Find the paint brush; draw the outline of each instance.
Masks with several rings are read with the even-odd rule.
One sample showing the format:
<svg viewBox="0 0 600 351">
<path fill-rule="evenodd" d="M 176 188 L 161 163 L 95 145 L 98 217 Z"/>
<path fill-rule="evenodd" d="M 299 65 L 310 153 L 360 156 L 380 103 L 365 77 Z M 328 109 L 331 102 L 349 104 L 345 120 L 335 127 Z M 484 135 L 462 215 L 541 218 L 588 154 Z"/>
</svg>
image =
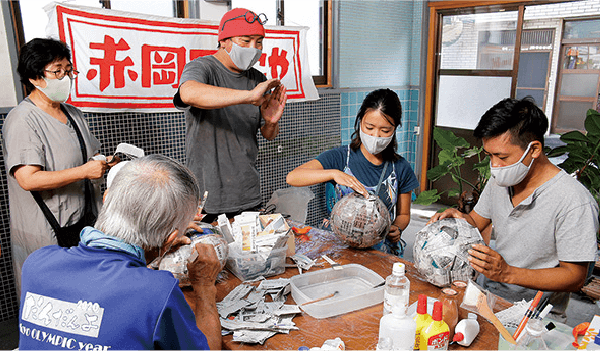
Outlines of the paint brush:
<svg viewBox="0 0 600 351">
<path fill-rule="evenodd" d="M 519 338 L 518 337 L 525 327 L 528 321 L 532 316 L 540 301 L 543 294 L 543 292 L 542 291 L 538 291 L 528 309 L 524 315 L 515 332 L 513 335 L 514 340 L 515 339 Z"/>
</svg>

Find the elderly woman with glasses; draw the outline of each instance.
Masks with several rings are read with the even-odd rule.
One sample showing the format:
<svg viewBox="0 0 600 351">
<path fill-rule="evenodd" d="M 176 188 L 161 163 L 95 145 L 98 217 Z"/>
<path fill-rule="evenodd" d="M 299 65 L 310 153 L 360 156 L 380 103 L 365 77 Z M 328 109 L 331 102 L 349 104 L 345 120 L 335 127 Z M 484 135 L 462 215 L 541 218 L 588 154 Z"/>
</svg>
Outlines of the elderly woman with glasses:
<svg viewBox="0 0 600 351">
<path fill-rule="evenodd" d="M 13 262 L 17 291 L 20 287 L 21 268 L 27 256 L 40 247 L 59 243 L 63 246 L 76 245 L 79 239 L 77 230 L 70 230 L 75 234 L 65 237 L 69 227 L 92 225 L 100 203 L 100 193 L 89 180 L 101 178 L 112 163 L 91 158 L 99 153 L 100 143 L 91 133 L 81 111 L 65 102 L 69 97 L 72 81 L 78 73 L 72 66 L 70 52 L 65 44 L 57 40 L 36 38 L 30 41 L 21 49 L 18 66 L 21 82 L 25 85 L 28 95 L 20 104 L 9 112 L 3 125 L 3 152 L 6 168 L 9 194 L 10 224 Z"/>
</svg>

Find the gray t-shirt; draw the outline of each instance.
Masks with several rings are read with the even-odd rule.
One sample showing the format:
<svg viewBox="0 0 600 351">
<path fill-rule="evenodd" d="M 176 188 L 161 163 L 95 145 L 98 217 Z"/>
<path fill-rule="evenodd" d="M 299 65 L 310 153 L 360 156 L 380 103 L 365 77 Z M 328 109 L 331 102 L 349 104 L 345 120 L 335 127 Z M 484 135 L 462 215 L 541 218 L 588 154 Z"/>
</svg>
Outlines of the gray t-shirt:
<svg viewBox="0 0 600 351">
<path fill-rule="evenodd" d="M 562 169 L 558 174 L 535 190 L 530 196 L 517 206 L 513 207 L 507 187 L 498 186 L 493 178 L 488 182 L 474 210 L 478 215 L 492 220 L 493 228 L 492 237 L 495 237 L 496 250 L 509 265 L 529 269 L 557 268 L 559 261 L 572 262 L 590 262 L 596 259 L 596 234 L 599 228 L 597 203 L 586 188 Z M 485 279 L 484 287 L 510 301 L 531 300 L 538 291 L 519 286 L 501 283 Z"/>
<path fill-rule="evenodd" d="M 177 91 L 173 101 L 177 108 L 185 110 L 186 124 L 186 165 L 196 176 L 203 191 L 208 190 L 208 198 L 204 208 L 207 213 L 218 214 L 249 209 L 262 204 L 259 173 L 256 166 L 258 151 L 257 134 L 262 123 L 262 119 L 259 107 L 249 104 L 234 105 L 218 109 L 207 110 L 188 106 L 182 102 Z M 213 56 L 204 56 L 189 62 L 185 67 L 180 81 L 180 85 L 189 80 L 220 87 L 242 90 L 251 90 L 267 79 L 262 73 L 253 68 L 241 73 L 232 72 Z"/>
<path fill-rule="evenodd" d="M 44 171 L 57 171 L 79 166 L 86 162 L 82 157 L 79 140 L 73 127 L 57 120 L 36 106 L 30 99 L 26 98 L 16 107 L 9 112 L 3 124 L 3 151 L 6 169 L 9 196 L 11 243 L 17 290 L 20 288 L 21 267 L 28 255 L 43 246 L 57 244 L 54 232 L 30 192 L 21 188 L 14 176 L 15 167 L 22 165 L 40 165 Z M 85 202 L 83 181 L 78 181 L 59 188 L 40 192 L 42 198 L 61 226 L 74 224 L 80 219 L 83 213 Z M 77 124 L 83 136 L 89 158 L 100 151 L 100 142 L 90 133 L 88 125 L 79 109 L 67 104 L 61 104 Z M 96 204 L 101 202 L 101 193 L 96 189 Z"/>
</svg>

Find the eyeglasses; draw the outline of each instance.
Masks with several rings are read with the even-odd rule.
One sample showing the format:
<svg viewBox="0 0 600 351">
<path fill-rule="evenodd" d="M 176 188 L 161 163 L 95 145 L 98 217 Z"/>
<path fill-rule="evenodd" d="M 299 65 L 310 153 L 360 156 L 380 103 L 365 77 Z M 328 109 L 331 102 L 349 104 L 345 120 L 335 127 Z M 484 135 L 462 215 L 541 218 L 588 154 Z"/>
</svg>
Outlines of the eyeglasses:
<svg viewBox="0 0 600 351">
<path fill-rule="evenodd" d="M 72 69 L 68 70 L 60 69 L 55 71 L 47 70 L 43 70 L 49 73 L 53 73 L 55 75 L 56 79 L 60 80 L 64 78 L 65 76 L 69 76 L 70 80 L 76 78 L 79 73 L 79 71 Z"/>
<path fill-rule="evenodd" d="M 258 15 L 251 11 L 247 11 L 245 14 L 234 17 L 226 20 L 223 24 L 221 28 L 221 31 L 223 31 L 225 24 L 229 21 L 231 21 L 239 18 L 243 18 L 245 19 L 247 23 L 252 23 L 256 21 L 257 21 L 262 25 L 263 25 L 268 21 L 267 17 L 264 13 L 258 14 Z"/>
</svg>

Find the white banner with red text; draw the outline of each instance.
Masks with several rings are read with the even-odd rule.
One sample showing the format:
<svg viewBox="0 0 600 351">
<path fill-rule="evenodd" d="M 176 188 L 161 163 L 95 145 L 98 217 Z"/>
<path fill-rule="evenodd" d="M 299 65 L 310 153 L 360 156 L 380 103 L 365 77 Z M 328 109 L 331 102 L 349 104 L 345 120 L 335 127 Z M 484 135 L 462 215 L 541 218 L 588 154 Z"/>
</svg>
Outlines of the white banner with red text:
<svg viewBox="0 0 600 351">
<path fill-rule="evenodd" d="M 198 57 L 213 54 L 217 49 L 218 22 L 154 16 L 58 3 L 51 3 L 45 8 L 50 20 L 47 30 L 49 36 L 65 42 L 71 49 L 73 66 L 80 73 L 75 80 L 68 103 L 90 112 L 136 111 L 141 112 L 176 112 L 172 99 L 177 89 L 185 64 Z M 319 97 L 310 72 L 306 42 L 307 27 L 293 27 L 265 26 L 265 39 L 263 43 L 263 53 L 259 61 L 254 67 L 270 78 L 279 78 L 287 88 L 288 102 L 315 100 Z"/>
</svg>

